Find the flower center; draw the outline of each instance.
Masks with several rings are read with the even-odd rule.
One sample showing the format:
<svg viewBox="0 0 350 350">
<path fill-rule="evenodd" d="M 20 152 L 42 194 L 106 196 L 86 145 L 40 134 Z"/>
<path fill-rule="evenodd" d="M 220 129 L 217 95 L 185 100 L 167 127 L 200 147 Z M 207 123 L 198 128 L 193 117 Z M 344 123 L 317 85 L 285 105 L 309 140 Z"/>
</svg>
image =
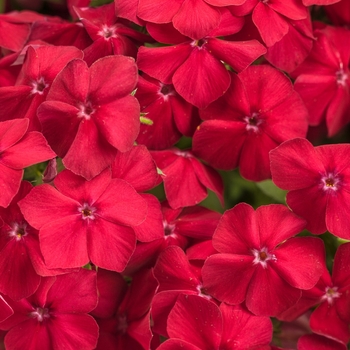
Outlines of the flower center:
<svg viewBox="0 0 350 350">
<path fill-rule="evenodd" d="M 336 191 L 338 190 L 340 185 L 340 181 L 339 176 L 337 176 L 332 173 L 329 173 L 327 174 L 321 178 L 321 185 L 324 191 Z"/>
<path fill-rule="evenodd" d="M 199 49 L 203 49 L 205 46 L 207 42 L 207 40 L 205 39 L 201 39 L 199 40 L 194 40 L 191 44 L 192 47 L 197 47 Z"/>
<path fill-rule="evenodd" d="M 84 203 L 83 206 L 79 207 L 78 210 L 81 213 L 83 220 L 87 220 L 88 219 L 94 220 L 95 219 L 95 215 L 94 214 L 96 210 L 96 208 L 89 205 L 90 204 Z"/>
<path fill-rule="evenodd" d="M 261 264 L 263 268 L 267 268 L 267 261 L 271 260 L 273 261 L 277 261 L 277 259 L 275 255 L 270 253 L 266 247 L 263 247 L 263 248 L 259 250 L 257 249 L 252 249 L 252 252 L 255 258 L 253 261 L 253 265 Z"/>
<path fill-rule="evenodd" d="M 10 237 L 13 237 L 18 241 L 22 239 L 22 237 L 26 236 L 28 234 L 26 230 L 27 224 L 23 223 L 23 224 L 14 223 L 12 226 L 12 230 L 9 233 Z"/>
<path fill-rule="evenodd" d="M 123 315 L 118 315 L 118 320 L 117 331 L 120 333 L 125 334 L 127 330 L 128 327 L 127 318 L 125 314 L 121 314 Z"/>
<path fill-rule="evenodd" d="M 104 25 L 100 31 L 99 30 L 98 35 L 102 36 L 103 37 L 107 40 L 112 37 L 115 38 L 117 37 L 116 30 L 117 29 L 113 26 L 109 27 L 106 25 Z"/>
<path fill-rule="evenodd" d="M 43 94 L 45 89 L 50 85 L 46 83 L 43 77 L 42 77 L 37 80 L 38 81 L 33 81 L 31 85 L 33 87 L 31 91 L 31 94 L 37 94 L 41 95 Z"/>
<path fill-rule="evenodd" d="M 212 298 L 211 296 L 207 294 L 205 290 L 201 284 L 199 284 L 196 288 L 198 292 L 198 295 L 208 300 L 211 300 Z"/>
<path fill-rule="evenodd" d="M 171 236 L 176 237 L 175 230 L 175 226 L 176 228 L 175 224 L 170 224 L 165 220 L 163 220 L 163 225 L 165 236 Z"/>
<path fill-rule="evenodd" d="M 90 102 L 89 101 L 84 104 L 79 105 L 78 108 L 79 109 L 78 116 L 79 118 L 83 118 L 87 120 L 88 120 L 92 117 L 91 116 L 95 111 L 95 110 Z"/>
<path fill-rule="evenodd" d="M 324 301 L 326 301 L 330 304 L 333 304 L 334 300 L 335 299 L 340 297 L 341 295 L 342 294 L 338 292 L 338 287 L 326 287 L 325 292 L 321 299 Z"/>
<path fill-rule="evenodd" d="M 45 308 L 37 307 L 34 311 L 30 313 L 30 316 L 37 319 L 39 322 L 43 322 L 46 319 L 50 318 L 49 308 Z"/>
<path fill-rule="evenodd" d="M 255 112 L 250 115 L 252 116 L 245 116 L 243 119 L 246 124 L 246 129 L 247 131 L 251 131 L 258 132 L 259 130 L 259 125 L 261 125 L 263 121 L 261 120 L 263 119 L 259 118 L 259 114 Z"/>
<path fill-rule="evenodd" d="M 347 73 L 346 74 L 343 68 L 343 64 L 341 62 L 340 67 L 340 68 L 336 73 L 336 80 L 338 85 L 345 86 L 347 81 L 349 77 Z"/>
</svg>

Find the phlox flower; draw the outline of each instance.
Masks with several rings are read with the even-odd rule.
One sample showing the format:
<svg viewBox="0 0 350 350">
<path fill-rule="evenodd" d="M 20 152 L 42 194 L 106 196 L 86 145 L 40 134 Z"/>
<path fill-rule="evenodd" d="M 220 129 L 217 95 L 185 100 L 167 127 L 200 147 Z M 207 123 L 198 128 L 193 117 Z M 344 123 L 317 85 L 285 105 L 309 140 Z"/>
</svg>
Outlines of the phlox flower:
<svg viewBox="0 0 350 350">
<path fill-rule="evenodd" d="M 131 149 L 139 131 L 139 105 L 136 99 L 130 95 L 136 85 L 137 79 L 137 68 L 133 58 L 122 56 L 106 56 L 93 63 L 90 68 L 83 60 L 77 59 L 70 61 L 56 78 L 45 101 L 38 110 L 38 117 L 42 126 L 42 131 L 51 146 L 63 160 L 63 164 L 69 169 L 75 173 L 89 179 L 97 175 L 112 163 L 118 151 L 124 152 Z"/>
<path fill-rule="evenodd" d="M 273 205 L 261 206 L 255 211 L 249 204 L 241 203 L 224 213 L 213 236 L 213 246 L 219 253 L 211 256 L 206 260 L 202 269 L 203 287 L 211 295 L 223 302 L 235 305 L 244 301 L 248 309 L 256 315 L 275 316 L 295 304 L 301 296 L 301 289 L 310 289 L 315 286 L 323 271 L 324 255 L 325 255 L 323 241 L 313 237 L 293 237 L 305 227 L 306 222 L 294 214 L 283 205 Z"/>
<path fill-rule="evenodd" d="M 242 307 L 229 305 L 222 303 L 219 307 L 213 302 L 194 295 L 180 295 L 175 305 L 170 312 L 167 323 L 167 329 L 170 338 L 159 346 L 158 350 L 174 350 L 178 349 L 191 350 L 208 350 L 231 349 L 243 350 L 244 349 L 259 349 L 264 350 L 270 349 L 269 344 L 272 337 L 272 323 L 268 317 L 261 317 L 253 315 Z"/>
<path fill-rule="evenodd" d="M 55 277 L 47 277 L 43 278 L 37 291 L 30 298 L 13 301 L 9 298 L 5 298 L 8 303 L 14 310 L 14 314 L 0 324 L 0 329 L 8 331 L 5 337 L 5 348 L 9 350 L 21 350 L 25 349 L 32 350 L 48 350 L 55 349 L 59 350 L 94 349 L 97 343 L 98 333 L 98 327 L 96 322 L 88 313 L 96 307 L 97 301 L 96 272 L 82 269 L 78 272 Z"/>
<path fill-rule="evenodd" d="M 16 119 L 0 122 L 0 190 L 1 194 L 0 199 L 0 207 L 7 207 L 13 198 L 19 190 L 24 171 L 23 169 L 32 165 L 38 163 L 54 158 L 56 155 L 48 145 L 42 134 L 36 131 L 27 132 L 29 124 L 29 119 L 26 118 L 22 119 Z"/>
<path fill-rule="evenodd" d="M 28 222 L 39 231 L 40 246 L 46 263 L 49 268 L 70 268 L 83 266 L 91 261 L 95 265 L 103 268 L 120 272 L 124 269 L 135 247 L 136 241 L 136 236 L 132 226 L 138 225 L 145 219 L 147 211 L 147 203 L 129 184 L 122 180 L 111 178 L 111 172 L 107 169 L 101 174 L 89 181 L 67 170 L 60 173 L 54 180 L 55 188 L 46 184 L 36 187 L 23 199 L 19 203 L 20 208 Z"/>
<path fill-rule="evenodd" d="M 350 170 L 349 166 L 350 162 L 349 154 L 350 150 L 350 144 L 332 144 L 315 147 L 305 139 L 296 138 L 285 142 L 270 152 L 272 180 L 277 186 L 288 191 L 286 201 L 289 207 L 298 215 L 307 220 L 307 229 L 315 234 L 321 234 L 327 230 L 337 236 L 346 239 L 350 239 L 350 231 L 348 223 L 350 215 L 349 195 Z"/>
<path fill-rule="evenodd" d="M 294 91 L 292 83 L 283 73 L 268 65 L 249 67 L 237 75 L 231 74 L 231 86 L 225 95 L 200 112 L 201 118 L 205 120 L 197 129 L 193 138 L 193 153 L 207 162 L 214 167 L 221 169 L 229 170 L 239 166 L 240 172 L 244 178 L 255 181 L 260 181 L 271 177 L 269 157 L 269 151 L 287 139 L 306 136 L 308 113 L 298 94 Z"/>
</svg>

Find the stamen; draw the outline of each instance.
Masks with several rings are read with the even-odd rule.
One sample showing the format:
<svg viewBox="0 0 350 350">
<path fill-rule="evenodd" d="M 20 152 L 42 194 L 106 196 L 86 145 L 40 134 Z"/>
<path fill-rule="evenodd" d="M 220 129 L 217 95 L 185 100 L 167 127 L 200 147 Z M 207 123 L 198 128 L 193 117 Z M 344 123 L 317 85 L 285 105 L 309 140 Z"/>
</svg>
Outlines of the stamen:
<svg viewBox="0 0 350 350">
<path fill-rule="evenodd" d="M 39 322 L 43 322 L 46 319 L 50 318 L 49 310 L 50 309 L 46 308 L 37 307 L 34 311 L 30 313 L 30 316 L 37 319 Z"/>
<path fill-rule="evenodd" d="M 260 117 L 259 119 L 259 114 L 255 112 L 250 115 L 252 116 L 246 116 L 242 119 L 247 123 L 246 128 L 247 131 L 253 130 L 251 131 L 258 132 L 259 130 L 259 125 L 261 125 L 263 121 Z"/>
<path fill-rule="evenodd" d="M 89 205 L 90 204 L 84 203 L 83 206 L 79 207 L 78 210 L 82 215 L 83 220 L 89 219 L 94 220 L 95 218 L 94 212 L 96 211 L 96 208 Z"/>
<path fill-rule="evenodd" d="M 273 261 L 277 261 L 277 259 L 275 255 L 274 254 L 270 254 L 267 248 L 265 247 L 263 247 L 263 248 L 259 250 L 257 249 L 252 249 L 252 252 L 255 258 L 253 261 L 253 265 L 261 264 L 263 268 L 267 268 L 267 261 L 271 260 Z"/>
<path fill-rule="evenodd" d="M 31 90 L 31 94 L 37 94 L 41 95 L 43 94 L 45 89 L 50 85 L 46 83 L 43 77 L 42 77 L 37 80 L 38 81 L 33 81 L 32 84 L 33 89 Z"/>
<path fill-rule="evenodd" d="M 341 183 L 339 176 L 334 175 L 334 173 L 329 173 L 327 174 L 321 178 L 321 187 L 322 187 L 324 191 L 336 191 L 338 190 Z"/>
<path fill-rule="evenodd" d="M 78 107 L 79 110 L 78 115 L 79 118 L 83 118 L 87 120 L 88 120 L 92 117 L 91 116 L 95 111 L 95 110 L 92 106 L 92 105 L 89 101 L 85 104 L 80 104 Z"/>
<path fill-rule="evenodd" d="M 333 304 L 334 300 L 335 299 L 340 297 L 341 295 L 342 294 L 338 292 L 338 287 L 326 287 L 325 289 L 325 293 L 322 297 L 321 299 L 324 301 L 327 301 L 330 305 Z"/>
<path fill-rule="evenodd" d="M 12 225 L 12 229 L 9 233 L 10 237 L 14 237 L 16 240 L 17 241 L 21 240 L 22 238 L 28 234 L 26 230 L 27 224 L 25 223 L 21 224 L 15 223 Z"/>
</svg>

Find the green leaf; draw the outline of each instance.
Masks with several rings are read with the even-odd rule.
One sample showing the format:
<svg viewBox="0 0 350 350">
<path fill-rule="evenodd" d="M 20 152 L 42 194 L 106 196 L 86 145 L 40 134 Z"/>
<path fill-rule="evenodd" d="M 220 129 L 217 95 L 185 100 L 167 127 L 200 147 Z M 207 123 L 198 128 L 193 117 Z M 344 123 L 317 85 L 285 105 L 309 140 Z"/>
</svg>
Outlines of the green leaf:
<svg viewBox="0 0 350 350">
<path fill-rule="evenodd" d="M 256 183 L 257 187 L 265 194 L 271 198 L 275 200 L 280 203 L 285 203 L 285 199 L 287 191 L 285 191 L 277 187 L 272 181 L 273 180 L 266 180 Z"/>
</svg>

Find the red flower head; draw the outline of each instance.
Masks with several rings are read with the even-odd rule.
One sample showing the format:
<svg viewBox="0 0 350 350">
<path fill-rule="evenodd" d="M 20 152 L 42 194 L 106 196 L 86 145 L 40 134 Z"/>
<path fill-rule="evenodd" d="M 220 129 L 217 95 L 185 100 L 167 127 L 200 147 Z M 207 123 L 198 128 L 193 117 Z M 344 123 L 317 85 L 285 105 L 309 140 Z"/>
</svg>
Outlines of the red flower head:
<svg viewBox="0 0 350 350">
<path fill-rule="evenodd" d="M 242 176 L 250 180 L 259 181 L 270 177 L 269 151 L 287 139 L 306 136 L 308 115 L 305 106 L 295 91 L 291 82 L 284 74 L 268 65 L 250 67 L 237 75 L 231 74 L 231 86 L 225 95 L 200 112 L 201 118 L 205 120 L 198 128 L 193 139 L 193 149 L 195 154 L 206 161 L 214 167 L 229 170 L 239 166 Z"/>
<path fill-rule="evenodd" d="M 328 136 L 334 136 L 345 125 L 350 122 L 349 112 L 350 104 L 350 57 L 348 47 L 345 43 L 350 42 L 350 30 L 343 28 L 336 28 L 329 26 L 320 29 L 316 29 L 314 33 L 317 39 L 309 56 L 292 74 L 296 77 L 295 88 L 302 98 L 310 114 L 310 125 L 318 125 L 325 120 L 328 130 Z"/>
<path fill-rule="evenodd" d="M 16 119 L 3 122 L 0 122 L 0 187 L 1 191 L 0 202 L 0 206 L 7 207 L 13 198 L 19 190 L 24 171 L 23 169 L 34 164 L 42 162 L 55 157 L 56 155 L 47 144 L 47 142 L 41 133 L 35 131 L 31 132 L 27 132 L 29 123 L 29 119 Z"/>
<path fill-rule="evenodd" d="M 75 173 L 89 179 L 97 175 L 112 163 L 118 150 L 124 152 L 131 149 L 139 131 L 139 106 L 137 101 L 131 94 L 137 83 L 137 68 L 133 58 L 121 56 L 108 56 L 98 60 L 89 68 L 83 60 L 76 59 L 70 62 L 56 78 L 47 97 L 47 101 L 42 104 L 38 110 L 38 116 L 43 128 L 43 133 L 52 147 L 62 159 L 65 166 Z"/>
<path fill-rule="evenodd" d="M 348 225 L 350 210 L 350 196 L 349 192 L 350 180 L 349 156 L 350 148 L 349 144 L 328 145 L 313 147 L 311 143 L 305 139 L 295 139 L 286 142 L 270 152 L 272 178 L 275 184 L 285 190 L 289 190 L 286 201 L 290 208 L 298 215 L 307 220 L 307 229 L 315 234 L 321 234 L 327 230 L 338 237 L 350 239 L 350 231 Z"/>
<path fill-rule="evenodd" d="M 219 253 L 211 256 L 205 261 L 202 271 L 204 289 L 219 300 L 230 304 L 240 304 L 245 300 L 248 309 L 256 315 L 273 316 L 287 309 L 296 303 L 301 296 L 301 289 L 309 289 L 316 285 L 323 271 L 324 257 L 324 248 L 322 240 L 312 237 L 293 237 L 305 227 L 305 221 L 295 215 L 282 205 L 271 205 L 259 207 L 255 212 L 251 206 L 241 203 L 224 213 L 213 236 L 213 246 Z"/>
<path fill-rule="evenodd" d="M 40 230 L 39 236 L 42 252 L 48 267 L 67 268 L 79 267 L 91 262 L 99 267 L 120 272 L 124 269 L 135 247 L 136 239 L 135 231 L 130 227 L 140 224 L 146 218 L 147 205 L 143 198 L 128 184 L 124 181 L 119 179 L 111 179 L 110 171 L 106 170 L 96 177 L 89 181 L 66 170 L 55 178 L 54 183 L 57 189 L 47 184 L 35 187 L 19 204 L 26 219 L 35 228 Z"/>
<path fill-rule="evenodd" d="M 96 347 L 98 335 L 98 327 L 94 319 L 86 314 L 96 307 L 97 301 L 96 272 L 82 269 L 78 272 L 60 276 L 43 278 L 39 287 L 35 294 L 28 298 L 15 302 L 6 297 L 6 300 L 14 310 L 14 314 L 0 324 L 0 328 L 8 331 L 5 337 L 5 347 L 12 350 L 57 349 L 75 350 L 80 349 L 92 350 Z"/>
</svg>

